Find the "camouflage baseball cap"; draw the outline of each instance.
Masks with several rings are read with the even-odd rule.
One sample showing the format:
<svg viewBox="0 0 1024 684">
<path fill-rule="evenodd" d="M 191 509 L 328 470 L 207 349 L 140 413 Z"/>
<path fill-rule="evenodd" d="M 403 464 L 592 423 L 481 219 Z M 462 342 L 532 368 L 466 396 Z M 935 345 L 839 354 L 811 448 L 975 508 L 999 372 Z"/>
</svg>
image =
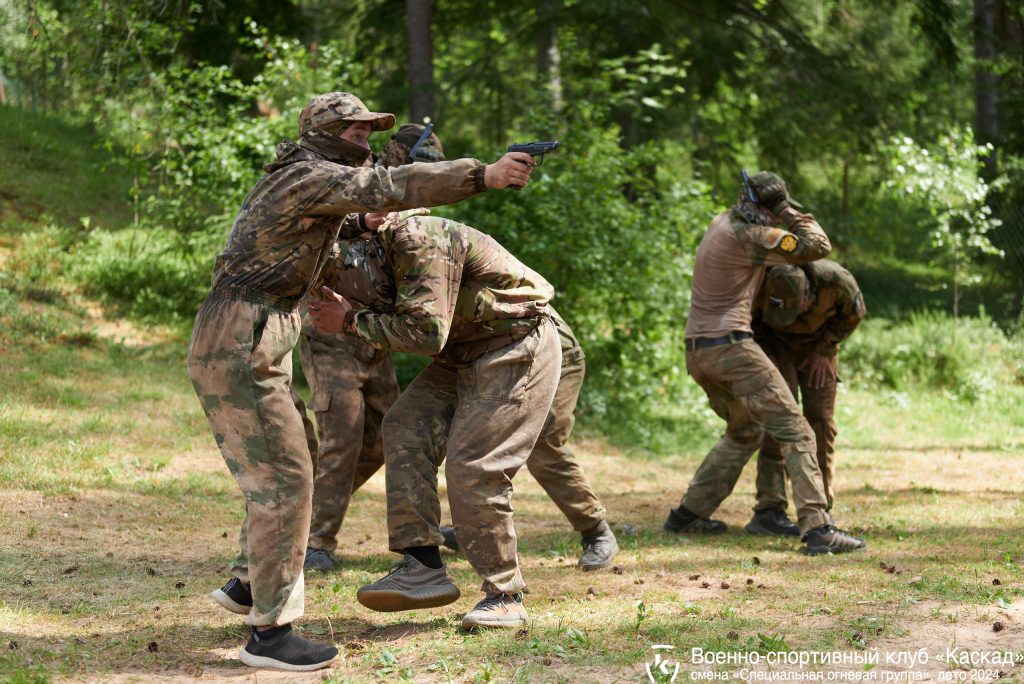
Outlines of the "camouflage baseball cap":
<svg viewBox="0 0 1024 684">
<path fill-rule="evenodd" d="M 391 167 L 404 165 L 415 161 L 424 162 L 445 161 L 443 146 L 437 135 L 431 131 L 429 135 L 416 148 L 416 143 L 420 140 L 428 126 L 415 123 L 407 123 L 402 125 L 382 151 L 381 160 L 387 166 Z"/>
<path fill-rule="evenodd" d="M 788 191 L 788 187 L 783 179 L 779 176 L 771 172 L 761 171 L 750 177 L 750 184 L 755 193 L 759 197 L 763 197 L 765 192 L 773 186 L 781 185 L 785 193 L 787 201 L 790 205 L 802 208 L 803 205 L 795 201 L 790 195 Z"/>
<path fill-rule="evenodd" d="M 773 266 L 768 272 L 765 283 L 765 300 L 762 312 L 762 318 L 768 325 L 783 327 L 792 324 L 800 314 L 800 308 L 809 285 L 806 273 L 798 266 L 792 265 Z"/>
<path fill-rule="evenodd" d="M 373 130 L 388 130 L 395 125 L 395 115 L 388 113 L 371 112 L 362 101 L 353 94 L 342 92 L 332 92 L 314 96 L 299 115 L 299 130 L 300 136 L 312 130 L 337 122 L 367 121 L 372 123 Z"/>
</svg>

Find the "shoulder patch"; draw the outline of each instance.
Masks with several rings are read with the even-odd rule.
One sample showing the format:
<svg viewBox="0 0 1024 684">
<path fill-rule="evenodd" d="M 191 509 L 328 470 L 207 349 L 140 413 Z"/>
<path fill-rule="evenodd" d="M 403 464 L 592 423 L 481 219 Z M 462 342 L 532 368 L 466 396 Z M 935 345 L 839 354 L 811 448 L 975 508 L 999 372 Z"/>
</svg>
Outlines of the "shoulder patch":
<svg viewBox="0 0 1024 684">
<path fill-rule="evenodd" d="M 786 234 L 781 239 L 779 243 L 779 248 L 784 252 L 790 253 L 795 251 L 798 245 L 797 238 L 791 234 Z"/>
</svg>

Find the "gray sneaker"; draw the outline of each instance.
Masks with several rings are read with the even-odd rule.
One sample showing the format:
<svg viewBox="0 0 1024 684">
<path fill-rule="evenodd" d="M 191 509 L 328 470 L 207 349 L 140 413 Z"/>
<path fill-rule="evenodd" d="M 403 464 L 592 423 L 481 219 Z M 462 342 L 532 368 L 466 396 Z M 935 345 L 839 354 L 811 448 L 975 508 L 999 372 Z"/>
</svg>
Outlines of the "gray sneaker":
<svg viewBox="0 0 1024 684">
<path fill-rule="evenodd" d="M 528 621 L 528 616 L 525 608 L 522 604 L 522 593 L 515 594 L 501 594 L 489 595 L 478 603 L 475 608 L 464 616 L 461 622 L 463 629 L 470 630 L 474 628 L 488 627 L 514 628 L 526 625 Z"/>
<path fill-rule="evenodd" d="M 615 535 L 604 521 L 593 529 L 583 533 L 581 541 L 583 549 L 583 553 L 578 561 L 578 565 L 584 572 L 601 569 L 609 565 L 614 557 L 620 551 Z"/>
<path fill-rule="evenodd" d="M 304 571 L 316 570 L 326 572 L 335 570 L 337 566 L 331 555 L 327 550 L 309 547 L 306 550 L 304 564 Z"/>
<path fill-rule="evenodd" d="M 810 530 L 803 538 L 805 545 L 803 552 L 807 555 L 814 556 L 826 554 L 834 554 L 863 551 L 867 546 L 866 542 L 832 525 L 825 525 Z"/>
<path fill-rule="evenodd" d="M 410 555 L 406 554 L 401 562 L 395 565 L 386 576 L 374 583 L 360 588 L 357 593 L 357 600 L 366 607 L 381 612 L 391 612 L 443 606 L 458 600 L 461 594 L 457 586 L 452 583 L 443 566 L 439 569 L 428 568 Z"/>
</svg>

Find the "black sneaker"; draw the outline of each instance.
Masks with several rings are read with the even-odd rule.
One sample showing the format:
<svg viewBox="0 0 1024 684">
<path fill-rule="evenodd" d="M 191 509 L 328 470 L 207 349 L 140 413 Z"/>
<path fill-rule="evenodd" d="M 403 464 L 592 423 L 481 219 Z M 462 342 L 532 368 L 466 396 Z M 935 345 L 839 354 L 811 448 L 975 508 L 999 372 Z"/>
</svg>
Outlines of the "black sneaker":
<svg viewBox="0 0 1024 684">
<path fill-rule="evenodd" d="M 823 525 L 809 531 L 803 538 L 805 545 L 802 553 L 813 556 L 830 553 L 837 554 L 864 550 L 867 546 L 866 542 L 853 536 L 846 532 L 838 529 L 832 525 Z"/>
<path fill-rule="evenodd" d="M 583 533 L 581 541 L 583 549 L 583 553 L 576 564 L 585 572 L 601 569 L 609 565 L 619 549 L 615 535 L 606 523 L 602 521 L 594 528 Z"/>
<path fill-rule="evenodd" d="M 671 509 L 668 517 L 663 526 L 664 531 L 675 533 L 680 533 L 684 532 L 716 535 L 724 533 L 727 529 L 727 525 L 722 521 L 700 517 L 684 509 Z"/>
<path fill-rule="evenodd" d="M 755 513 L 751 520 L 745 527 L 746 532 L 754 535 L 777 536 L 787 536 L 800 537 L 799 527 L 789 519 L 785 512 L 775 509 L 768 509 Z"/>
<path fill-rule="evenodd" d="M 304 569 L 308 571 L 315 570 L 326 572 L 332 571 L 336 569 L 336 564 L 329 551 L 322 549 L 308 547 L 305 552 Z"/>
<path fill-rule="evenodd" d="M 455 533 L 454 527 L 449 526 L 441 526 L 439 529 L 443 537 L 443 546 L 455 552 L 461 552 Z"/>
<path fill-rule="evenodd" d="M 210 593 L 214 600 L 227 610 L 240 615 L 248 615 L 253 605 L 253 602 L 250 585 L 234 577 L 222 587 Z"/>
<path fill-rule="evenodd" d="M 326 667 L 338 654 L 337 648 L 310 641 L 296 634 L 290 624 L 260 632 L 254 627 L 247 645 L 240 651 L 239 656 L 242 662 L 252 667 L 267 668 L 290 671 L 312 671 Z"/>
</svg>

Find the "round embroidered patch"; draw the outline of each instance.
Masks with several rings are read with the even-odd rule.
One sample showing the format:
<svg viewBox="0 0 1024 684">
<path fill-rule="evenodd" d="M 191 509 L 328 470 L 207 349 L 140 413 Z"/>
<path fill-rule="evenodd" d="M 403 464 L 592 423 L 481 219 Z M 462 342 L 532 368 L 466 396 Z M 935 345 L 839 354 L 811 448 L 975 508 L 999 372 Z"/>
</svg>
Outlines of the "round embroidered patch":
<svg viewBox="0 0 1024 684">
<path fill-rule="evenodd" d="M 785 235 L 779 243 L 779 248 L 785 252 L 793 252 L 797 249 L 798 242 L 795 236 L 791 235 Z"/>
</svg>

